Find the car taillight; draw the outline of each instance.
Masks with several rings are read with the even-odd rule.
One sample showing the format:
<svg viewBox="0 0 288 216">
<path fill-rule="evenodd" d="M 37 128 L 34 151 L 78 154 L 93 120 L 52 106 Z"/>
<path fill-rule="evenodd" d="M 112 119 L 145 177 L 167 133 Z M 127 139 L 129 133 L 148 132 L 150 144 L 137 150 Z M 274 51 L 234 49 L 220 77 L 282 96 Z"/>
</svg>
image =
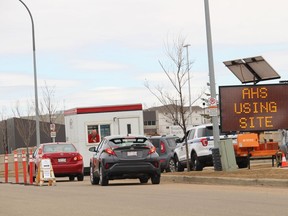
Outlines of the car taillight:
<svg viewBox="0 0 288 216">
<path fill-rule="evenodd" d="M 150 148 L 150 149 L 148 153 L 148 154 L 152 154 L 156 152 L 156 148 L 153 146 L 151 147 Z"/>
<path fill-rule="evenodd" d="M 200 140 L 202 144 L 202 146 L 207 146 L 208 144 L 208 140 L 205 138 L 203 138 Z"/>
<path fill-rule="evenodd" d="M 115 152 L 110 148 L 106 148 L 104 151 L 108 154 L 111 155 L 115 155 L 116 156 Z"/>
<path fill-rule="evenodd" d="M 79 161 L 83 160 L 83 159 L 82 155 L 79 154 L 72 159 L 75 161 Z"/>
<path fill-rule="evenodd" d="M 160 144 L 160 149 L 161 153 L 165 153 L 166 151 L 165 143 L 161 141 Z"/>
</svg>

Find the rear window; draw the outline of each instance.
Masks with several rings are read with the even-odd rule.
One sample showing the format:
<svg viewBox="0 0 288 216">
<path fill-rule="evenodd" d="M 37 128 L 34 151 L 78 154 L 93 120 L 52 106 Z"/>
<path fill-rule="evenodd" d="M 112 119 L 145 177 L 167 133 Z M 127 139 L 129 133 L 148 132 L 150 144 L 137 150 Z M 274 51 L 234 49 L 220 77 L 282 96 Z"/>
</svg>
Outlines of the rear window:
<svg viewBox="0 0 288 216">
<path fill-rule="evenodd" d="M 50 145 L 44 145 L 43 149 L 43 153 L 47 153 L 60 152 L 76 152 L 76 147 L 75 149 L 74 145 L 70 144 L 52 144 Z"/>
<path fill-rule="evenodd" d="M 154 147 L 159 148 L 160 144 L 160 139 L 150 139 L 150 140 L 154 146 Z"/>
<path fill-rule="evenodd" d="M 213 127 L 211 126 L 207 126 L 209 127 L 199 129 L 198 132 L 198 137 L 204 137 L 213 136 Z M 220 132 L 220 135 L 226 135 L 224 134 Z M 220 126 L 219 129 L 220 131 Z"/>
<path fill-rule="evenodd" d="M 173 138 L 169 138 L 168 140 L 167 138 L 167 142 L 169 146 L 170 147 L 175 148 L 177 144 L 175 139 Z"/>
<path fill-rule="evenodd" d="M 118 138 L 112 139 L 110 140 L 110 144 L 111 144 L 115 146 L 121 147 L 135 145 L 135 144 L 137 145 L 138 144 L 142 146 L 149 146 L 152 144 L 146 139 L 148 138 L 144 138 L 143 137 L 139 138 Z"/>
<path fill-rule="evenodd" d="M 211 127 L 205 127 L 207 128 L 202 128 L 198 130 L 198 137 L 200 137 L 213 136 L 213 128 Z"/>
</svg>

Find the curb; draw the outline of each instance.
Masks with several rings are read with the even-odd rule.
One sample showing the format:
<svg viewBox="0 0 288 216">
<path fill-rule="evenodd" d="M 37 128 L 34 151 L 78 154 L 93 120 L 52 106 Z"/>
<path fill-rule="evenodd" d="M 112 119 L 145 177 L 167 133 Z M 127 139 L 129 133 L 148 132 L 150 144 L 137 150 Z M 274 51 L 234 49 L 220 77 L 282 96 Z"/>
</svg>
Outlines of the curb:
<svg viewBox="0 0 288 216">
<path fill-rule="evenodd" d="M 161 175 L 161 181 L 173 183 L 177 183 L 196 184 L 205 184 L 224 185 L 228 185 L 249 186 L 261 186 L 280 187 L 288 187 L 288 180 L 286 179 L 256 179 L 242 178 L 220 177 L 213 177 L 187 176 L 165 175 Z"/>
</svg>

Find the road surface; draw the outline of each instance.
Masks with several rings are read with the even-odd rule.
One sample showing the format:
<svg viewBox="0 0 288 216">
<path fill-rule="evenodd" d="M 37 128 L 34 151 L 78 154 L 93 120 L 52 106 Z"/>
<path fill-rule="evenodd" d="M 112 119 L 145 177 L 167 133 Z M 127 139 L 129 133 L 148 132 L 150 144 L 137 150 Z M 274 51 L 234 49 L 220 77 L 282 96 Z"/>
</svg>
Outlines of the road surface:
<svg viewBox="0 0 288 216">
<path fill-rule="evenodd" d="M 158 216 L 211 216 L 209 215 L 218 216 L 269 216 L 284 216 L 288 214 L 288 203 L 287 188 L 277 188 L 244 186 L 209 185 L 187 184 L 162 182 L 158 185 L 146 184 L 141 184 L 136 180 L 111 181 L 109 186 L 104 187 L 91 185 L 87 176 L 83 182 L 72 182 L 57 179 L 56 186 L 28 186 L 16 184 L 0 184 L 0 215 L 18 216 L 22 215 L 33 216 L 37 216 L 41 215 L 46 216 L 82 216 L 86 215 L 109 216 L 115 215 L 120 216 L 145 216 L 149 215 Z"/>
</svg>

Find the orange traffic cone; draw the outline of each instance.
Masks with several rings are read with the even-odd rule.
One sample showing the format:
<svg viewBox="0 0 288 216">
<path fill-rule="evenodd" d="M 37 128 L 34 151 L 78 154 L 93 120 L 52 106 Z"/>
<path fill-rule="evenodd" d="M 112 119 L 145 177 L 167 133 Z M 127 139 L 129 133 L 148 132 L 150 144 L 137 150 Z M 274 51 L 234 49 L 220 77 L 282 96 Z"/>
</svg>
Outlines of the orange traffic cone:
<svg viewBox="0 0 288 216">
<path fill-rule="evenodd" d="M 287 166 L 286 156 L 283 152 L 282 154 L 282 159 L 281 168 L 287 167 L 288 165 Z"/>
</svg>

